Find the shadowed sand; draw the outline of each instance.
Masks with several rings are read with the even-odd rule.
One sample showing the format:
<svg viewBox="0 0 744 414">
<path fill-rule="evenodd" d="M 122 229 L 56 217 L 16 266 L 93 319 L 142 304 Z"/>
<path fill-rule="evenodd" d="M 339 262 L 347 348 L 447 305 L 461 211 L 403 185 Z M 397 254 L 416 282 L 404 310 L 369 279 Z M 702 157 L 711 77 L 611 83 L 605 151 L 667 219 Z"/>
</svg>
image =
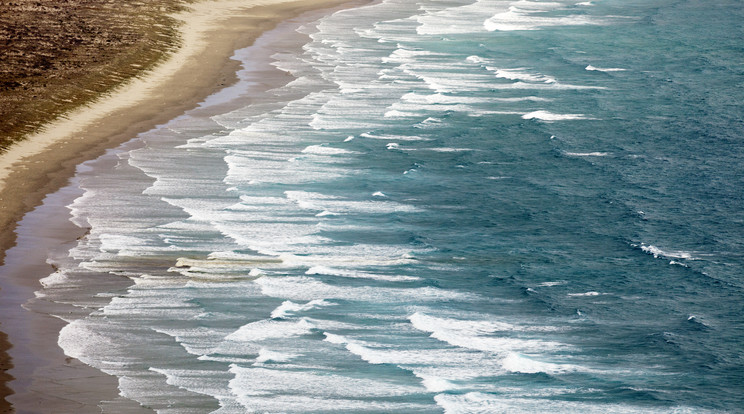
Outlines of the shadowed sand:
<svg viewBox="0 0 744 414">
<path fill-rule="evenodd" d="M 261 33 L 274 27 L 280 22 L 309 11 L 340 6 L 349 0 L 207 0 L 189 5 L 187 10 L 173 16 L 179 20 L 180 46 L 162 62 L 142 76 L 128 82 L 84 107 L 73 110 L 0 155 L 0 261 L 5 259 L 5 253 L 19 241 L 15 230 L 19 221 L 44 200 L 45 196 L 65 186 L 81 162 L 100 156 L 108 149 L 126 141 L 193 108 L 211 93 L 234 82 L 239 63 L 230 59 L 235 50 L 250 45 Z M 13 272 L 0 272 L 4 288 L 0 295 L 6 314 L 0 316 L 0 328 L 9 333 L 8 341 L 0 332 L 0 412 L 47 412 L 51 406 L 60 412 L 101 412 L 98 403 L 103 400 L 112 401 L 117 399 L 116 379 L 65 356 L 57 345 L 57 334 L 65 322 L 48 315 L 29 312 L 20 307 L 40 287 L 39 280 L 54 271 L 45 261 L 47 248 L 74 241 L 77 236 L 66 228 L 44 229 L 42 234 L 27 235 L 15 248 L 22 252 L 15 257 L 23 257 L 23 264 L 16 263 Z M 21 355 L 10 362 L 5 351 L 15 342 L 14 334 L 24 336 L 17 341 L 25 347 L 14 349 L 11 355 Z M 135 413 L 140 409 L 134 402 L 122 402 L 121 409 Z M 17 377 L 9 382 L 7 371 L 12 361 L 17 366 L 10 371 Z M 5 399 L 11 389 L 17 393 L 8 398 L 15 406 L 10 406 Z M 70 386 L 79 392 L 70 396 Z M 290 76 L 277 72 L 276 77 Z M 271 83 L 282 83 L 281 78 Z"/>
</svg>

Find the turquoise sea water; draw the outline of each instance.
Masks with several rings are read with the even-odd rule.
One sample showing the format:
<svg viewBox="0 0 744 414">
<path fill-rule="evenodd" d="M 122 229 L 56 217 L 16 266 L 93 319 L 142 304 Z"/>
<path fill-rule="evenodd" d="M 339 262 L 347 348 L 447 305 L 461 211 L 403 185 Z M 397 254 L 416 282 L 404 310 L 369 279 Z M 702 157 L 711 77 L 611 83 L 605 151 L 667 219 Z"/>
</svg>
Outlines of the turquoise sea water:
<svg viewBox="0 0 744 414">
<path fill-rule="evenodd" d="M 67 354 L 118 377 L 122 395 L 163 413 L 322 412 L 665 412 L 738 411 L 744 408 L 744 110 L 744 4 L 736 0 L 450 1 L 385 0 L 308 21 L 290 22 L 236 55 L 247 63 L 239 84 L 209 99 L 198 109 L 80 167 L 74 182 L 80 196 L 69 206 L 74 224 L 91 230 L 70 252 L 52 258 L 60 270 L 43 281 L 39 299 L 72 304 L 78 309 L 58 339 Z M 251 57 L 271 53 L 271 65 L 294 76 L 288 85 L 264 91 L 258 85 L 267 68 Z M 110 278 L 130 277 L 132 287 L 111 290 Z"/>
</svg>

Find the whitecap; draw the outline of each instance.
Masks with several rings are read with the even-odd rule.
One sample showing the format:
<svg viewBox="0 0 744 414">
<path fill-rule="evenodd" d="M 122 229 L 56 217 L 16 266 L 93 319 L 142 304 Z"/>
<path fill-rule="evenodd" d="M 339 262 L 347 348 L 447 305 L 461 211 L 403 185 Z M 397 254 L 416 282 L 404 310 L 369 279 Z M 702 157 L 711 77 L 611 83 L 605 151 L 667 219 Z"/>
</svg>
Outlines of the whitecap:
<svg viewBox="0 0 744 414">
<path fill-rule="evenodd" d="M 261 341 L 269 339 L 294 337 L 303 335 L 310 334 L 316 326 L 307 319 L 303 318 L 297 321 L 262 320 L 244 325 L 236 331 L 226 336 L 225 339 L 229 341 Z"/>
<path fill-rule="evenodd" d="M 271 318 L 286 318 L 292 314 L 293 314 L 323 307 L 332 306 L 336 304 L 322 299 L 316 299 L 303 304 L 299 304 L 288 300 L 283 302 L 280 306 L 273 310 L 271 314 Z"/>
<path fill-rule="evenodd" d="M 326 266 L 314 266 L 306 271 L 306 275 L 323 275 L 336 276 L 348 278 L 355 278 L 388 281 L 415 281 L 420 280 L 420 278 L 411 276 L 387 275 L 373 274 L 368 272 L 347 270 L 328 267 Z"/>
<path fill-rule="evenodd" d="M 587 65 L 589 66 L 586 66 L 585 70 L 590 71 L 612 72 L 616 72 L 625 71 L 628 69 L 618 68 L 603 68 L 595 67 L 591 65 Z"/>
<path fill-rule="evenodd" d="M 321 145 L 311 145 L 302 150 L 302 153 L 320 155 L 329 155 L 350 154 L 354 152 L 339 148 L 331 147 Z"/>
<path fill-rule="evenodd" d="M 587 118 L 586 115 L 580 114 L 559 114 L 548 112 L 550 111 L 538 110 L 540 111 L 535 111 L 522 115 L 522 119 L 537 119 L 543 121 L 549 122 L 565 120 L 580 120 L 593 119 L 591 118 Z"/>
<path fill-rule="evenodd" d="M 609 155 L 609 153 L 605 152 L 587 152 L 583 153 L 579 152 L 564 152 L 564 155 L 568 156 L 581 157 L 604 157 Z"/>
<path fill-rule="evenodd" d="M 570 15 L 558 17 L 547 17 L 539 13 L 548 9 L 557 7 L 561 3 L 542 3 L 530 2 L 538 5 L 543 4 L 551 6 L 545 9 L 521 7 L 511 6 L 508 11 L 499 13 L 484 21 L 483 26 L 487 31 L 521 31 L 538 30 L 543 27 L 558 26 L 599 25 L 606 24 L 605 20 L 600 18 L 582 15 Z"/>
<path fill-rule="evenodd" d="M 427 391 L 437 393 L 452 390 L 458 389 L 459 387 L 450 381 L 446 379 L 430 375 L 418 374 L 414 373 L 416 376 L 422 379 L 422 384 L 426 389 Z"/>
<path fill-rule="evenodd" d="M 426 148 L 426 150 L 436 152 L 463 152 L 474 151 L 474 149 L 468 148 L 461 148 L 443 147 L 440 147 L 436 148 Z"/>
<path fill-rule="evenodd" d="M 537 352 L 565 347 L 566 345 L 557 342 L 534 339 L 526 339 L 514 338 L 492 335 L 496 332 L 503 331 L 530 330 L 526 327 L 521 327 L 501 322 L 463 320 L 433 317 L 417 312 L 410 316 L 409 320 L 416 329 L 431 333 L 431 337 L 458 347 L 500 354 L 517 350 Z"/>
<path fill-rule="evenodd" d="M 305 371 L 290 371 L 257 367 L 245 368 L 232 364 L 229 371 L 236 376 L 230 383 L 230 388 L 241 398 L 248 408 L 259 401 L 262 396 L 273 397 L 269 400 L 276 400 L 275 393 L 281 393 L 282 412 L 286 409 L 285 400 L 287 396 L 294 394 L 305 396 L 333 397 L 331 405 L 325 404 L 326 409 L 337 409 L 345 407 L 345 401 L 336 399 L 337 397 L 360 398 L 400 396 L 418 393 L 424 391 L 423 387 L 413 386 L 379 380 L 374 380 L 367 378 L 361 379 L 334 373 Z M 318 405 L 312 405 L 313 409 L 318 409 Z"/>
<path fill-rule="evenodd" d="M 684 251 L 666 251 L 659 248 L 655 246 L 651 245 L 642 244 L 640 247 L 642 251 L 652 255 L 656 258 L 663 257 L 679 259 L 696 260 L 692 253 Z"/>
<path fill-rule="evenodd" d="M 532 82 L 555 83 L 558 81 L 553 77 L 537 73 L 533 73 L 527 72 L 524 68 L 506 69 L 501 69 L 488 66 L 485 68 L 493 72 L 494 72 L 496 77 L 505 79 Z"/>
<path fill-rule="evenodd" d="M 256 360 L 257 363 L 276 362 L 288 362 L 296 358 L 301 356 L 301 354 L 295 354 L 283 352 L 272 351 L 262 347 L 259 351 L 259 354 Z"/>
<path fill-rule="evenodd" d="M 70 280 L 65 273 L 61 271 L 56 271 L 48 276 L 39 280 L 40 284 L 46 289 L 54 288 L 60 285 L 63 285 Z"/>
<path fill-rule="evenodd" d="M 387 140 L 412 141 L 428 141 L 432 139 L 414 135 L 396 135 L 384 134 L 380 135 L 372 133 L 363 133 L 359 136 L 370 139 Z"/>
<path fill-rule="evenodd" d="M 560 364 L 544 362 L 531 358 L 526 357 L 517 353 L 513 352 L 508 354 L 508 356 L 502 360 L 502 364 L 505 369 L 510 372 L 521 373 L 540 373 L 555 374 L 582 370 L 582 368 L 578 366 L 569 364 Z"/>
<path fill-rule="evenodd" d="M 312 300 L 320 297 L 354 301 L 361 301 L 379 303 L 396 303 L 403 301 L 430 302 L 460 300 L 472 300 L 476 297 L 472 294 L 430 287 L 416 288 L 387 288 L 379 287 L 372 289 L 365 287 L 353 287 L 335 286 L 321 282 L 314 278 L 306 277 L 263 277 L 256 280 L 263 294 L 267 296 L 295 300 Z"/>
</svg>

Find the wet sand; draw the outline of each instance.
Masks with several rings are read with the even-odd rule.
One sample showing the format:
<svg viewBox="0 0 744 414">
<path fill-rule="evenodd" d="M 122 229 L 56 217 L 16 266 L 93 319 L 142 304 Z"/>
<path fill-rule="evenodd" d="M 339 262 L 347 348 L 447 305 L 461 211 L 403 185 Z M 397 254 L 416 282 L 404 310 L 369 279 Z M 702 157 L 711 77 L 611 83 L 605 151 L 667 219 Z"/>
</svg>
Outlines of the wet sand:
<svg viewBox="0 0 744 414">
<path fill-rule="evenodd" d="M 16 391 L 8 399 L 19 412 L 47 412 L 51 406 L 60 412 L 100 412 L 99 401 L 113 401 L 107 407 L 134 413 L 140 409 L 135 403 L 118 398 L 115 379 L 64 355 L 56 342 L 58 332 L 66 323 L 43 312 L 29 312 L 20 307 L 39 289 L 39 280 L 54 271 L 45 261 L 48 250 L 72 242 L 80 235 L 70 231 L 69 225 L 56 228 L 45 228 L 40 233 L 17 235 L 15 230 L 21 219 L 43 201 L 46 196 L 65 186 L 79 163 L 101 155 L 106 151 L 193 108 L 208 95 L 234 82 L 238 63 L 230 59 L 235 50 L 250 45 L 261 33 L 274 27 L 280 22 L 308 11 L 337 6 L 347 0 L 260 1 L 218 0 L 192 4 L 190 11 L 179 13 L 181 45 L 168 59 L 143 76 L 119 88 L 89 105 L 71 112 L 0 155 L 0 260 L 11 247 L 17 250 L 12 256 L 24 258 L 22 263 L 7 263 L 0 275 L 3 289 L 0 294 L 3 311 L 0 328 L 11 335 L 6 339 L 0 334 L 0 398 Z M 43 214 L 65 214 L 64 206 L 52 204 Z M 4 397 L 0 402 L 0 413 L 13 411 Z M 9 371 L 17 377 L 8 383 L 8 369 L 12 363 L 16 366 Z M 6 352 L 11 345 L 16 345 L 9 354 L 15 358 L 10 361 Z"/>
</svg>

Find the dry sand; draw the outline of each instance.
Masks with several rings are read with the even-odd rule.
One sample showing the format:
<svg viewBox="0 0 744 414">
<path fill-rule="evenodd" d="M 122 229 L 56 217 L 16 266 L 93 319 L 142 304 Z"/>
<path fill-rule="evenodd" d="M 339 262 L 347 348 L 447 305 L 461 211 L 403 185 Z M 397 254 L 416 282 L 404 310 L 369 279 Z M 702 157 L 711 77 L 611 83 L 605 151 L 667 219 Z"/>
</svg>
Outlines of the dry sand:
<svg viewBox="0 0 744 414">
<path fill-rule="evenodd" d="M 99 156 L 108 149 L 128 140 L 193 108 L 206 97 L 222 87 L 234 82 L 238 63 L 229 59 L 236 49 L 248 46 L 263 32 L 274 27 L 280 22 L 308 11 L 337 6 L 349 0 L 213 0 L 192 4 L 189 11 L 179 14 L 182 45 L 167 60 L 145 75 L 126 84 L 88 106 L 76 110 L 47 126 L 44 130 L 13 146 L 0 157 L 0 260 L 4 259 L 5 252 L 16 244 L 16 226 L 23 216 L 41 203 L 45 196 L 66 185 L 79 163 Z M 52 403 L 58 412 L 99 412 L 96 405 L 99 400 L 116 398 L 116 380 L 65 356 L 56 344 L 57 335 L 64 322 L 47 315 L 33 315 L 19 308 L 15 319 L 3 314 L 3 322 L 26 324 L 23 343 L 31 343 L 35 349 L 21 350 L 31 359 L 43 354 L 44 370 L 67 380 L 67 386 L 76 386 L 79 392 L 72 397 L 51 379 L 45 382 L 38 374 L 34 379 L 18 378 L 9 384 L 13 390 L 16 384 L 23 388 L 25 395 L 8 398 L 23 412 L 47 412 Z M 28 267 L 22 271 L 24 280 L 14 282 L 26 295 L 38 286 L 38 280 L 50 274 L 52 270 L 44 261 L 45 248 L 30 241 L 31 245 L 16 247 L 27 250 Z M 4 396 L 5 372 L 9 362 L 0 352 L 0 398 Z M 53 243 L 60 243 L 78 235 L 58 233 Z M 9 411 L 9 407 L 3 399 L 0 403 L 0 413 Z M 5 338 L 0 334 L 0 351 L 7 348 Z M 10 343 L 15 342 L 10 329 Z M 13 372 L 24 372 L 18 366 Z"/>
</svg>

